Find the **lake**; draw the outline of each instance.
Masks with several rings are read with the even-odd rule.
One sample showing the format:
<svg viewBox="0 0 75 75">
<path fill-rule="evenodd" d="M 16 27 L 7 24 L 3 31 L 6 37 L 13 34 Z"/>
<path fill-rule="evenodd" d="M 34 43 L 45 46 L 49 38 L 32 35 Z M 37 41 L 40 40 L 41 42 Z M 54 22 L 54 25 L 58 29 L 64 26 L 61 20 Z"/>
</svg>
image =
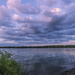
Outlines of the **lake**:
<svg viewBox="0 0 75 75">
<path fill-rule="evenodd" d="M 4 49 L 0 48 L 1 51 L 4 50 L 11 53 L 15 53 L 14 54 L 13 58 L 17 61 L 24 64 L 23 66 L 27 66 L 27 69 L 29 73 L 29 75 L 60 75 L 60 73 L 68 69 L 70 69 L 74 67 L 75 67 L 75 48 L 2 48 Z"/>
</svg>

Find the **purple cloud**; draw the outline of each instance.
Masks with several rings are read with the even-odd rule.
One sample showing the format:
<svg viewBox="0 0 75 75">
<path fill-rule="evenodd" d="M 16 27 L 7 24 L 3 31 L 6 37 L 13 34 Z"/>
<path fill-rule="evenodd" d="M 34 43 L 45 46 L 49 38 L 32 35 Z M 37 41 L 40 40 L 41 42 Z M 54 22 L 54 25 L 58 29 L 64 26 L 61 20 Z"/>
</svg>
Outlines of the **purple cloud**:
<svg viewBox="0 0 75 75">
<path fill-rule="evenodd" d="M 26 14 L 39 14 L 40 12 L 40 8 L 36 6 L 33 6 L 28 3 L 26 5 L 22 4 L 21 5 L 21 0 L 13 0 L 15 1 L 11 0 L 7 0 L 7 5 L 9 9 L 12 9 L 19 13 Z"/>
<path fill-rule="evenodd" d="M 75 9 L 74 11 L 75 5 L 72 0 L 69 0 L 69 3 L 67 3 L 67 0 L 61 0 L 61 2 L 63 6 L 64 8 L 65 7 L 65 9 L 61 9 L 63 8 L 59 5 L 57 5 L 58 1 L 59 0 L 45 0 L 41 1 L 45 4 L 40 3 L 42 4 L 38 6 L 33 6 L 28 3 L 24 4 L 21 3 L 21 0 L 8 0 L 7 3 L 7 7 L 3 6 L 0 6 L 0 41 L 1 41 L 0 43 L 4 42 L 3 45 L 5 42 L 5 46 L 7 43 L 9 46 L 10 42 L 12 46 L 13 44 L 17 45 L 16 44 L 20 45 L 21 43 L 21 45 L 26 44 L 59 44 L 63 42 L 68 42 L 72 39 L 73 40 L 75 40 L 75 35 L 74 37 L 75 33 L 74 34 L 75 30 L 75 17 L 74 19 L 75 13 Z M 65 6 L 64 6 L 63 1 L 65 4 Z M 45 6 L 43 7 L 40 6 Z M 41 8 L 38 8 L 39 7 Z M 36 14 L 38 15 L 35 15 Z"/>
</svg>

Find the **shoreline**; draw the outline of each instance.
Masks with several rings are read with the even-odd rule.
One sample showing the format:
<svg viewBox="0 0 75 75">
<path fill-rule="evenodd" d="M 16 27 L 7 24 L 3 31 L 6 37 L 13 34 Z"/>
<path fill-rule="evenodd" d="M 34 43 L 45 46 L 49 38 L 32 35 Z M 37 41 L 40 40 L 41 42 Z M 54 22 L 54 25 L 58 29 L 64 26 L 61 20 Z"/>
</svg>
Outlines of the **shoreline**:
<svg viewBox="0 0 75 75">
<path fill-rule="evenodd" d="M 75 75 L 75 68 L 74 68 L 67 70 L 61 73 L 61 75 Z"/>
<path fill-rule="evenodd" d="M 0 46 L 0 48 L 75 48 L 75 45 L 46 45 L 44 46 Z"/>
</svg>

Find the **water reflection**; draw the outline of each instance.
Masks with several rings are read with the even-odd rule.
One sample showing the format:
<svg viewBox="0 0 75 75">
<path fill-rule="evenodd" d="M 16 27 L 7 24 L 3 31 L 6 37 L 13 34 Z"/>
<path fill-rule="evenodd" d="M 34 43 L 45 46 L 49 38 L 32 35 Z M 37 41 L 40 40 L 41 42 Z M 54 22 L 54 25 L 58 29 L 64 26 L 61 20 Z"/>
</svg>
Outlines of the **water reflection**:
<svg viewBox="0 0 75 75">
<path fill-rule="evenodd" d="M 28 64 L 28 67 L 29 75 L 59 75 L 60 72 L 70 68 L 74 67 L 75 63 L 75 49 L 73 48 L 21 48 L 17 49 L 19 48 L 14 49 L 10 48 L 12 49 L 8 48 L 10 49 L 0 49 L 1 50 L 5 50 L 11 53 L 11 52 L 15 54 L 14 56 L 14 60 L 15 58 L 18 62 L 22 62 L 24 64 Z"/>
</svg>

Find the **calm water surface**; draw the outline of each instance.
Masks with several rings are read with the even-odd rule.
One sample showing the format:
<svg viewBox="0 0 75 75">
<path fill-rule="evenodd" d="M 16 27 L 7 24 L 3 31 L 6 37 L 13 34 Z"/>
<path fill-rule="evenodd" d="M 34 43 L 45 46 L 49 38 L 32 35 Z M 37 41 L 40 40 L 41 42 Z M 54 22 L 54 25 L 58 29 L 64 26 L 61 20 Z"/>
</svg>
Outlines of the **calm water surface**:
<svg viewBox="0 0 75 75">
<path fill-rule="evenodd" d="M 10 52 L 10 53 L 14 53 L 14 57 L 13 58 L 17 61 L 22 63 L 26 65 L 23 66 L 28 65 L 28 67 L 29 75 L 60 75 L 61 72 L 68 69 L 75 67 L 75 48 L 7 48 L 5 49 L 0 49 L 0 50 L 4 50 Z"/>
</svg>

